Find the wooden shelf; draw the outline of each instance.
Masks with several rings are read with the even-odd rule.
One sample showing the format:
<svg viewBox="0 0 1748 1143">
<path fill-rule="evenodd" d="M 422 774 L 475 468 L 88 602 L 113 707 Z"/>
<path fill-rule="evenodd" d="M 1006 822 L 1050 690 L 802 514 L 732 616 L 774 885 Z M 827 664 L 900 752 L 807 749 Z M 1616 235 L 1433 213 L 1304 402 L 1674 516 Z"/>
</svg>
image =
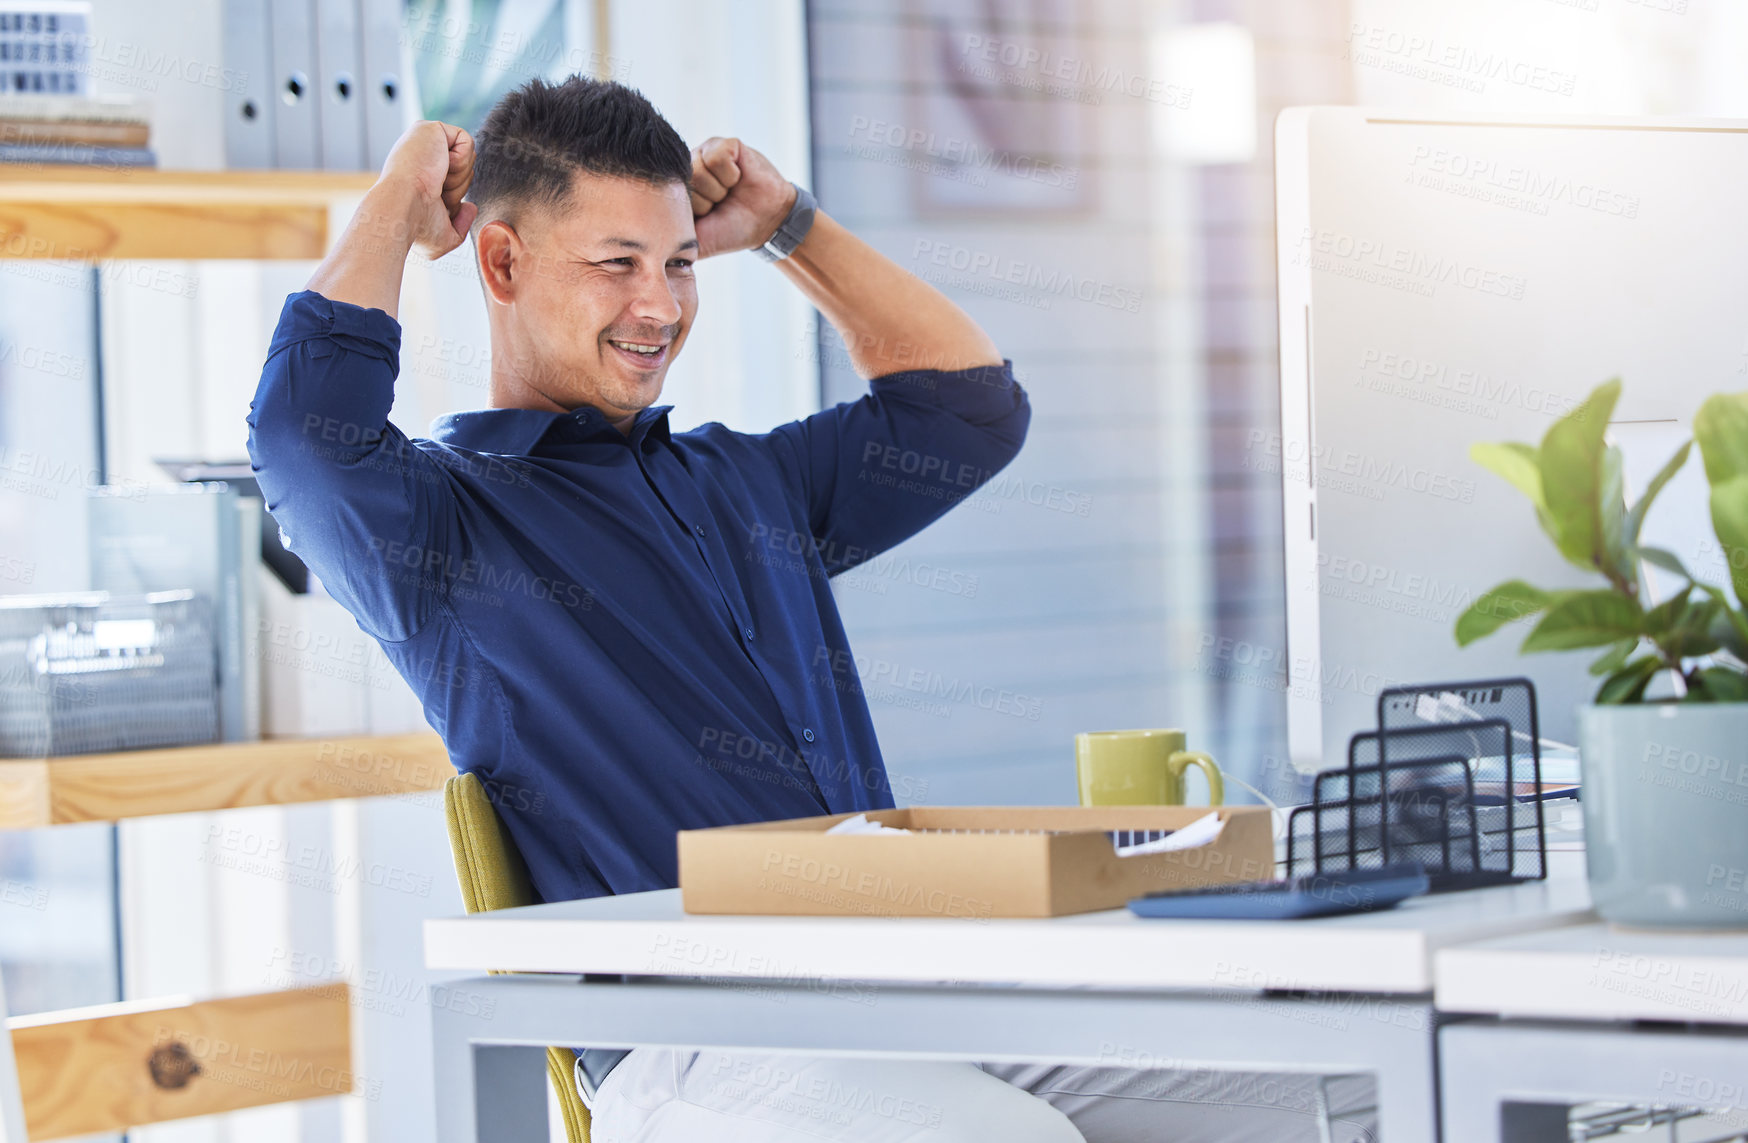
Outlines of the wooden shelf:
<svg viewBox="0 0 1748 1143">
<path fill-rule="evenodd" d="M 0 828 L 27 828 L 249 806 L 298 803 L 436 790 L 455 772 L 439 737 L 433 732 L 402 735 L 231 743 L 42 759 L 0 760 Z"/>
<path fill-rule="evenodd" d="M 349 1035 L 350 989 L 343 981 L 304 988 L 197 1002 L 131 1003 L 12 1019 L 10 1026 L 29 1140 L 58 1139 L 274 1103 L 343 1094 L 354 1089 Z"/>
<path fill-rule="evenodd" d="M 0 258 L 45 258 L 84 261 L 108 259 L 320 259 L 327 250 L 331 207 L 351 203 L 373 185 L 375 174 L 296 171 L 172 171 L 71 166 L 0 165 Z"/>
</svg>

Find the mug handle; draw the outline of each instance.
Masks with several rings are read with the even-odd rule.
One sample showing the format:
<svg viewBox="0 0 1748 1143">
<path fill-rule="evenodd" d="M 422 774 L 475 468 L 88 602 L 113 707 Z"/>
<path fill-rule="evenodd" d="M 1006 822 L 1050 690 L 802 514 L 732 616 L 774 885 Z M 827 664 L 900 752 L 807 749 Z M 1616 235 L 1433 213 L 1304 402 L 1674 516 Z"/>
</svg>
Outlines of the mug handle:
<svg viewBox="0 0 1748 1143">
<path fill-rule="evenodd" d="M 1223 805 L 1224 792 L 1221 772 L 1215 760 L 1208 753 L 1182 751 L 1171 754 L 1167 762 L 1168 770 L 1176 780 L 1181 781 L 1188 767 L 1194 765 L 1202 770 L 1207 780 L 1210 794 L 1210 807 Z"/>
</svg>

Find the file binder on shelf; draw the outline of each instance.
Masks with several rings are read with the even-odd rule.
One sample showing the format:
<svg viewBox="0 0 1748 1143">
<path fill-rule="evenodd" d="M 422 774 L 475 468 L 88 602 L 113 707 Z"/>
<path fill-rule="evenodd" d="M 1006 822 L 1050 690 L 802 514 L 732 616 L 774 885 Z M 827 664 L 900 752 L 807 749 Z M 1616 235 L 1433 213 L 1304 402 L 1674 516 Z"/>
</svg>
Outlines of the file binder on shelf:
<svg viewBox="0 0 1748 1143">
<path fill-rule="evenodd" d="M 227 166 L 232 169 L 315 169 L 378 171 L 408 122 L 409 96 L 402 81 L 402 0 L 223 0 L 223 37 L 225 64 L 232 77 L 226 94 L 225 134 Z"/>
<path fill-rule="evenodd" d="M 363 76 L 365 170 L 380 171 L 389 152 L 408 122 L 407 103 L 409 97 L 401 76 L 401 38 L 402 16 L 400 0 L 358 0 L 361 40 L 361 69 Z"/>
<path fill-rule="evenodd" d="M 268 169 L 275 166 L 274 114 L 277 102 L 271 48 L 268 0 L 223 0 L 222 37 L 225 64 L 230 80 L 225 96 L 225 142 L 226 164 L 229 169 Z"/>
<path fill-rule="evenodd" d="M 275 166 L 282 169 L 316 169 L 320 168 L 320 111 L 322 102 L 314 88 L 317 73 L 314 0 L 269 0 L 273 88 L 276 101 L 274 116 Z"/>
<path fill-rule="evenodd" d="M 360 0 L 315 0 L 317 45 L 315 94 L 319 103 L 320 164 L 324 169 L 354 171 L 365 169 L 365 100 L 360 89 Z"/>
</svg>

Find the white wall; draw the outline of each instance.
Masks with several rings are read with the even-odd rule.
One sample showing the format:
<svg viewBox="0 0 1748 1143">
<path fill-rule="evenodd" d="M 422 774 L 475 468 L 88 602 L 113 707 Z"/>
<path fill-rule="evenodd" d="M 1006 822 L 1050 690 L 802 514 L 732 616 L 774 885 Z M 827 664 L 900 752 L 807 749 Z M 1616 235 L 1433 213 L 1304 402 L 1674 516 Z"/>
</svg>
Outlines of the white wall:
<svg viewBox="0 0 1748 1143">
<path fill-rule="evenodd" d="M 814 6 L 815 157 L 822 206 L 898 264 L 936 284 L 989 332 L 1028 392 L 1034 414 L 1024 450 L 987 488 L 865 570 L 838 578 L 835 587 L 896 794 L 909 803 L 1073 803 L 1075 732 L 1123 726 L 1184 726 L 1209 749 L 1208 681 L 1192 664 L 1210 605 L 1204 411 L 1205 357 L 1200 204 L 1194 174 L 1153 145 L 1164 123 L 1185 112 L 1167 102 L 1084 83 L 1071 100 L 1034 91 L 1053 76 L 999 65 L 1001 45 L 1085 64 L 1089 73 L 1139 77 L 1138 92 L 1173 81 L 1152 65 L 1152 44 L 1192 17 L 1189 4 L 1114 0 L 932 0 L 923 21 L 910 9 L 873 0 L 823 0 Z M 838 351 L 827 350 L 827 399 L 843 400 L 867 391 Z M 1086 297 L 1023 284 L 1029 279 L 1087 284 Z M 998 157 L 988 164 L 953 165 L 973 145 Z"/>
<path fill-rule="evenodd" d="M 1748 116 L 1748 6 L 1735 0 L 1512 0 L 1351 0 L 1353 25 L 1360 33 L 1349 41 L 1357 102 L 1405 108 L 1627 115 Z M 1487 55 L 1541 70 L 1542 80 L 1519 68 L 1520 81 L 1500 74 L 1479 77 L 1466 62 Z M 1367 47 L 1373 31 L 1396 34 L 1381 49 Z M 1411 38 L 1423 46 L 1417 51 L 1394 45 Z"/>
</svg>

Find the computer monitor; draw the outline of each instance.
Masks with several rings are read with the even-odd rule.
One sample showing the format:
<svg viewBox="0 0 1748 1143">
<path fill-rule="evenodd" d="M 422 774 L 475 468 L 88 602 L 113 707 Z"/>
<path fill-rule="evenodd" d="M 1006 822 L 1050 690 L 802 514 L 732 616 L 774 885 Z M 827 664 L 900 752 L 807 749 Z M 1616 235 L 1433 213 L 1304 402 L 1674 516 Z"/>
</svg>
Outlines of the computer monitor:
<svg viewBox="0 0 1748 1143">
<path fill-rule="evenodd" d="M 1551 423 L 1611 376 L 1625 382 L 1609 433 L 1624 449 L 1629 495 L 1688 437 L 1691 416 L 1709 393 L 1748 388 L 1748 122 L 1389 113 L 1361 108 L 1294 108 L 1280 115 L 1276 134 L 1282 429 L 1251 432 L 1245 464 L 1283 477 L 1287 627 L 1286 684 L 1290 757 L 1303 770 L 1340 762 L 1349 735 L 1375 725 L 1376 691 L 1389 684 L 1526 675 L 1537 684 L 1544 737 L 1571 743 L 1575 711 L 1594 691 L 1589 652 L 1520 656 L 1521 624 L 1460 650 L 1451 635 L 1456 618 L 1477 594 L 1510 577 L 1549 587 L 1603 585 L 1559 557 L 1521 494 L 1468 458 L 1474 441 L 1539 441 Z M 1650 515 L 1645 538 L 1671 548 L 1712 582 L 1728 582 L 1706 515 L 1704 477 L 1696 454 Z"/>
</svg>

